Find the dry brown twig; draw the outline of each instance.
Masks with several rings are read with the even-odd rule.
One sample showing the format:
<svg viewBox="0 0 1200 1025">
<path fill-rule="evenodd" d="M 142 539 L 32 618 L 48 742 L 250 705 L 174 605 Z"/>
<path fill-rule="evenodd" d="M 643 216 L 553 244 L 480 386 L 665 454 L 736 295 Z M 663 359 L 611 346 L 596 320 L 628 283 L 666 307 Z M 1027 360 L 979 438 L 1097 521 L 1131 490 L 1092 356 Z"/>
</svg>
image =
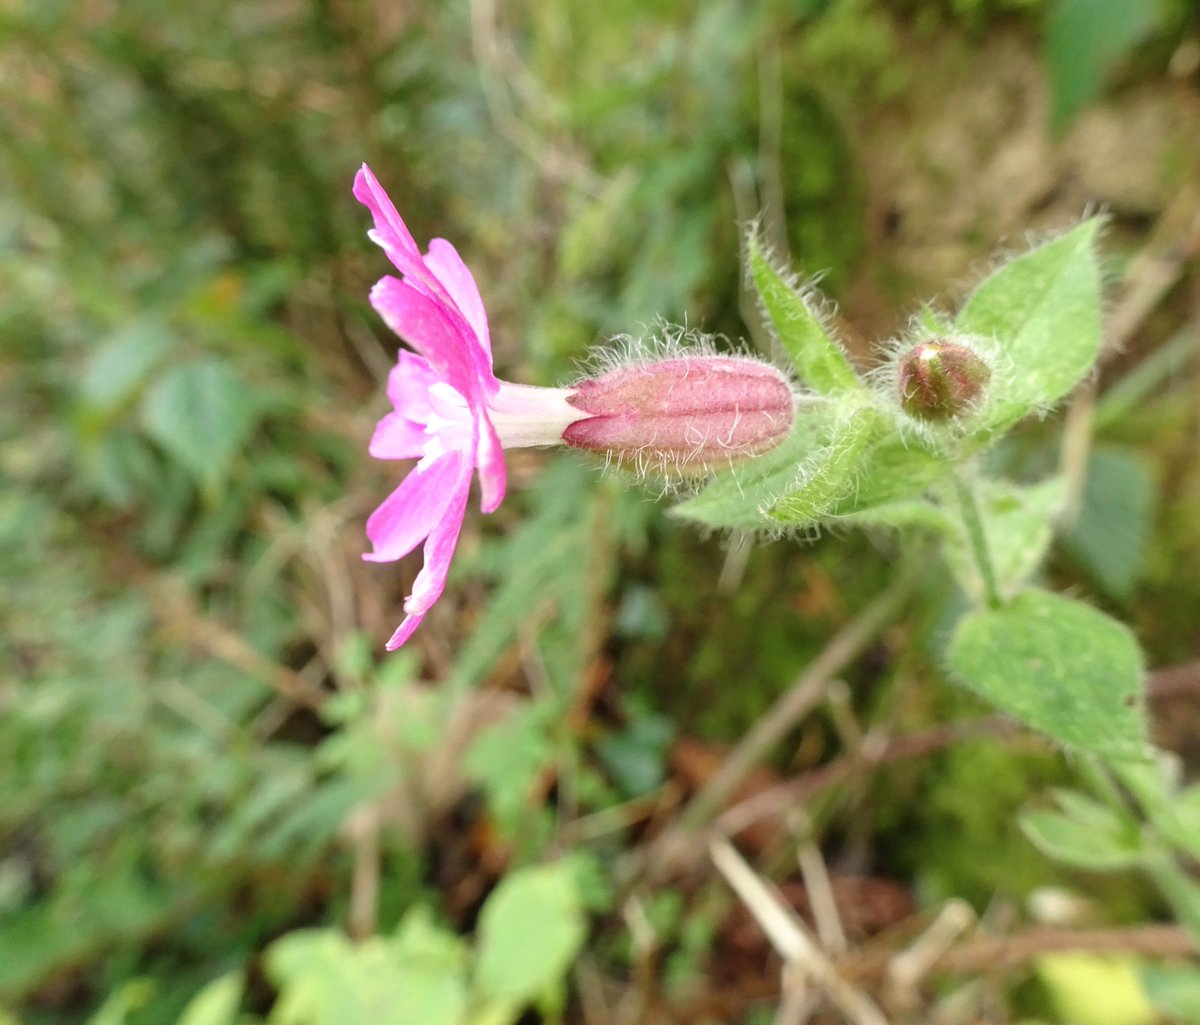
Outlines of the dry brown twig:
<svg viewBox="0 0 1200 1025">
<path fill-rule="evenodd" d="M 714 865 L 747 907 L 785 963 L 784 975 L 796 972 L 813 981 L 833 1004 L 855 1025 L 889 1025 L 883 1014 L 867 995 L 842 978 L 827 955 L 792 908 L 788 906 L 771 886 L 753 871 L 733 846 L 727 840 L 716 840 L 709 846 L 709 855 Z"/>
</svg>

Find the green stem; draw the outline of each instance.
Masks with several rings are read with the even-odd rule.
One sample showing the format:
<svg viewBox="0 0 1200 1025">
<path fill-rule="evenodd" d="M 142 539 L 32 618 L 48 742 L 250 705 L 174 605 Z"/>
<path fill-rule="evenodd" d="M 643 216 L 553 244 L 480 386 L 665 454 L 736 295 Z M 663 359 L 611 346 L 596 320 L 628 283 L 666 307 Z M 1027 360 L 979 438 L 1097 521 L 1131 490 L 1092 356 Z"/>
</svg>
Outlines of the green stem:
<svg viewBox="0 0 1200 1025">
<path fill-rule="evenodd" d="M 997 578 L 988 547 L 983 522 L 973 489 L 960 477 L 955 475 L 954 480 L 957 497 L 960 505 L 964 528 L 982 581 L 988 606 L 992 608 L 1000 608 L 1002 604 Z"/>
</svg>

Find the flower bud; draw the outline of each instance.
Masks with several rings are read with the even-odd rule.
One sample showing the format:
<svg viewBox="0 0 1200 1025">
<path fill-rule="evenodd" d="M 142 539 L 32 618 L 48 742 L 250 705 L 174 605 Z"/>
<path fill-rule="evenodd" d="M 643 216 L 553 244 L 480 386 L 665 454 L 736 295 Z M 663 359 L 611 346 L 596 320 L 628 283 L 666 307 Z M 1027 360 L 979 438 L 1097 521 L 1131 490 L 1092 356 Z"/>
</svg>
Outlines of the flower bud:
<svg viewBox="0 0 1200 1025">
<path fill-rule="evenodd" d="M 900 401 L 904 411 L 914 418 L 932 422 L 944 422 L 966 413 L 979 399 L 991 376 L 990 368 L 979 355 L 966 345 L 941 338 L 915 345 L 898 362 L 898 385 Z"/>
<path fill-rule="evenodd" d="M 569 425 L 562 439 L 573 447 L 605 452 L 621 462 L 686 475 L 703 473 L 736 460 L 755 457 L 775 447 L 790 434 L 794 416 L 794 399 L 785 375 L 770 365 L 745 357 L 699 355 L 673 358 L 612 370 L 579 383 L 566 401 L 589 415 Z"/>
</svg>

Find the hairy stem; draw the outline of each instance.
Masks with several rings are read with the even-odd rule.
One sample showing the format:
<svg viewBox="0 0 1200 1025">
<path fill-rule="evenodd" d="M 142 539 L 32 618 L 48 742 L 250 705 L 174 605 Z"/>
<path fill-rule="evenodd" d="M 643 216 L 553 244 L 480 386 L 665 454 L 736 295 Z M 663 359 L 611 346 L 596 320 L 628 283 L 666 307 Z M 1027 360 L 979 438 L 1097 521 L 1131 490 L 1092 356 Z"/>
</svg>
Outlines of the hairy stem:
<svg viewBox="0 0 1200 1025">
<path fill-rule="evenodd" d="M 999 608 L 1002 604 L 997 578 L 988 547 L 984 526 L 974 491 L 960 476 L 955 475 L 954 482 L 963 522 L 969 544 L 979 572 L 988 606 L 992 608 Z"/>
</svg>

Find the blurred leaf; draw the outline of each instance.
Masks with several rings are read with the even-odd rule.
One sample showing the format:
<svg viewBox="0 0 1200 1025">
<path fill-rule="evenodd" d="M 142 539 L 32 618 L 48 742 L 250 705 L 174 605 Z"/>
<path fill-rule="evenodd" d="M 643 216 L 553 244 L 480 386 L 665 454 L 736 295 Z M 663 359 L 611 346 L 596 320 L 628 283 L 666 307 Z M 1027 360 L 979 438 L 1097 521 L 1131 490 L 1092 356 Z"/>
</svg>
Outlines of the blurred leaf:
<svg viewBox="0 0 1200 1025">
<path fill-rule="evenodd" d="M 529 867 L 507 874 L 488 898 L 480 914 L 478 948 L 474 981 L 475 989 L 483 998 L 516 1007 L 530 1003 L 562 983 L 563 977 L 581 949 L 587 930 L 574 868 L 569 861 L 550 865 Z"/>
<path fill-rule="evenodd" d="M 947 655 L 950 668 L 967 686 L 991 703 L 1068 746 L 1113 758 L 1142 758 L 1146 756 L 1146 728 L 1142 697 L 1143 669 L 1141 651 L 1128 628 L 1085 604 L 1032 588 L 1020 594 L 1004 607 L 971 611 L 957 625 Z"/>
<path fill-rule="evenodd" d="M 1166 813 L 1152 816 L 1152 821 L 1163 837 L 1193 858 L 1200 860 L 1200 785 L 1192 785 L 1179 792 L 1171 801 Z"/>
<path fill-rule="evenodd" d="M 1134 820 L 1081 794 L 1069 791 L 1060 791 L 1055 795 L 1062 811 L 1031 810 L 1020 813 L 1018 822 L 1026 837 L 1045 855 L 1071 867 L 1099 871 L 1119 871 L 1139 865 L 1143 853 L 1139 827 Z"/>
<path fill-rule="evenodd" d="M 751 274 L 769 324 L 775 337 L 783 347 L 804 384 L 822 394 L 832 394 L 861 391 L 864 387 L 839 344 L 827 333 L 808 298 L 790 282 L 769 261 L 755 232 L 747 238 L 747 253 Z"/>
<path fill-rule="evenodd" d="M 982 441 L 993 440 L 997 432 L 1032 413 L 1042 411 L 1069 393 L 1095 363 L 1101 341 L 1100 284 L 1095 245 L 1101 221 L 1094 217 L 1074 229 L 1002 265 L 978 286 L 957 316 L 956 330 L 995 342 L 1001 361 L 1012 369 L 998 368 L 991 381 L 978 435 Z"/>
<path fill-rule="evenodd" d="M 124 325 L 99 342 L 85 366 L 79 385 L 79 396 L 86 405 L 108 413 L 126 402 L 170 349 L 172 340 L 165 324 L 152 318 L 143 318 Z"/>
<path fill-rule="evenodd" d="M 1053 98 L 1051 121 L 1055 130 L 1060 131 L 1100 92 L 1106 75 L 1120 56 L 1145 37 L 1165 9 L 1157 0 L 1054 0 L 1050 8 L 1045 37 L 1045 55 L 1050 76 Z"/>
<path fill-rule="evenodd" d="M 203 988 L 188 1004 L 176 1025 L 233 1025 L 239 1010 L 245 980 L 242 971 L 236 971 L 215 979 Z"/>
<path fill-rule="evenodd" d="M 462 769 L 469 779 L 483 787 L 491 811 L 504 835 L 514 837 L 527 817 L 536 781 L 551 758 L 554 750 L 550 734 L 555 713 L 554 704 L 544 701 L 527 701 L 502 721 L 484 729 L 474 738 L 462 759 Z"/>
<path fill-rule="evenodd" d="M 1200 1025 L 1200 969 L 1193 966 L 1182 966 L 1145 964 L 1139 967 L 1138 973 L 1147 998 L 1156 1009 L 1178 1020 L 1179 1025 Z"/>
<path fill-rule="evenodd" d="M 88 1020 L 87 1025 L 127 1025 L 132 1015 L 149 1004 L 154 996 L 157 987 L 154 981 L 150 979 L 136 978 L 119 987 Z"/>
<path fill-rule="evenodd" d="M 671 721 L 661 716 L 644 713 L 632 719 L 623 731 L 605 737 L 598 746 L 597 753 L 624 793 L 633 796 L 646 795 L 662 785 L 666 776 L 667 754 L 676 731 Z"/>
<path fill-rule="evenodd" d="M 248 437 L 257 417 L 258 407 L 253 392 L 225 362 L 214 358 L 205 358 L 171 366 L 151 386 L 142 403 L 142 419 L 148 434 L 173 456 L 203 485 L 213 486 L 225 476 L 232 460 Z"/>
<path fill-rule="evenodd" d="M 355 946 L 338 930 L 295 931 L 274 942 L 266 954 L 267 971 L 282 992 L 268 1021 L 276 1025 L 463 1025 L 467 1002 L 463 952 L 456 940 L 431 924 L 422 910 L 407 914 L 394 940 L 373 937 Z"/>
<path fill-rule="evenodd" d="M 1149 873 L 1165 897 L 1180 925 L 1189 931 L 1195 943 L 1200 945 L 1200 883 L 1192 877 L 1190 868 L 1182 868 L 1172 855 L 1164 852 L 1149 866 Z"/>
<path fill-rule="evenodd" d="M 1155 498 L 1155 486 L 1147 461 L 1133 450 L 1107 446 L 1094 449 L 1089 457 L 1085 490 L 1079 514 L 1065 540 L 1067 548 L 1098 585 L 1112 598 L 1129 599 L 1143 565 Z"/>
<path fill-rule="evenodd" d="M 1152 1007 L 1148 1004 L 1137 976 L 1135 959 L 1130 955 L 1116 956 L 1077 952 L 1044 954 L 1035 961 L 1036 972 L 1050 994 L 1053 1005 L 1061 1019 L 1077 1025 L 1153 1025 L 1156 1016 Z"/>
</svg>

